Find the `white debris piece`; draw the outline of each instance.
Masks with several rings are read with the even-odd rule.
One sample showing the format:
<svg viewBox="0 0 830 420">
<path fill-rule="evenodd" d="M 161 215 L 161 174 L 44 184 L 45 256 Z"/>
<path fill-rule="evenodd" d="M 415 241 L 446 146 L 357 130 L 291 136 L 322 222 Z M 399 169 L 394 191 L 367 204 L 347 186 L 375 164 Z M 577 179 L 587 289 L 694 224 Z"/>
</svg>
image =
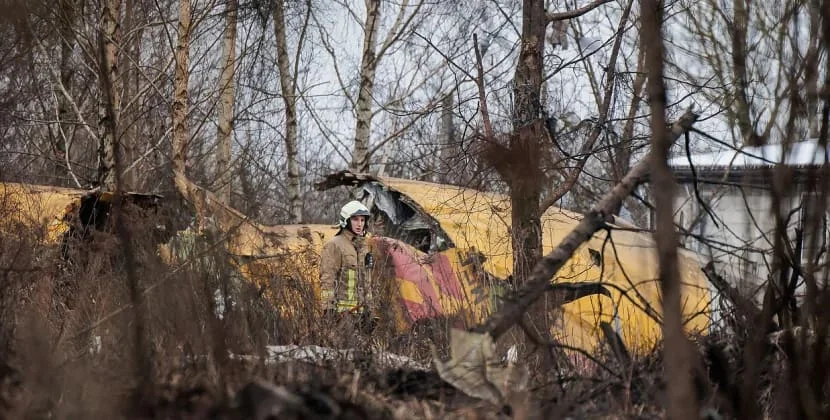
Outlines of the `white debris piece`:
<svg viewBox="0 0 830 420">
<path fill-rule="evenodd" d="M 91 339 L 89 351 L 91 355 L 93 355 L 100 354 L 102 349 L 102 338 L 100 335 L 96 335 L 91 338 Z"/>
<path fill-rule="evenodd" d="M 515 363 L 510 359 L 518 359 L 517 349 L 509 350 L 505 358 L 508 362 L 503 364 L 495 354 L 495 344 L 492 337 L 487 333 L 479 333 L 457 329 L 451 329 L 450 334 L 450 359 L 446 362 L 440 359 L 434 346 L 430 346 L 433 353 L 433 362 L 440 377 L 444 380 L 469 396 L 489 401 L 495 404 L 505 404 L 512 396 L 523 392 L 527 389 L 529 373 L 526 368 Z"/>
<path fill-rule="evenodd" d="M 225 311 L 225 300 L 224 295 L 221 290 L 217 288 L 214 293 L 215 310 L 215 314 L 219 319 L 223 319 Z"/>
<path fill-rule="evenodd" d="M 353 361 L 357 353 L 355 349 L 338 349 L 312 345 L 301 346 L 297 345 L 274 345 L 266 347 L 266 363 L 273 364 L 290 362 L 323 363 Z M 373 350 L 363 352 L 367 356 L 371 356 L 374 364 L 383 368 L 404 368 L 416 370 L 429 370 L 424 365 L 408 357 L 387 352 Z M 231 357 L 242 359 L 251 359 L 255 356 L 244 356 L 240 355 Z"/>
<path fill-rule="evenodd" d="M 507 351 L 504 360 L 505 362 L 514 364 L 518 362 L 518 350 L 516 345 L 514 343 Z"/>
</svg>

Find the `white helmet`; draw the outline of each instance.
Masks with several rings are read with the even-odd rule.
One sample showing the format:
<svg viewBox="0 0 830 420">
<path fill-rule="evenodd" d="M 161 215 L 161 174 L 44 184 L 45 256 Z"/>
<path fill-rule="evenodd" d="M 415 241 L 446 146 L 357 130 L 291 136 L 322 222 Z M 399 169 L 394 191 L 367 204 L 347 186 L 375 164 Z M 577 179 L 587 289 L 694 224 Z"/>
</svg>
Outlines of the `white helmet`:
<svg viewBox="0 0 830 420">
<path fill-rule="evenodd" d="M 350 201 L 341 208 L 339 218 L 339 227 L 345 229 L 350 218 L 354 216 L 366 216 L 367 218 L 371 215 L 367 207 L 358 201 Z"/>
</svg>

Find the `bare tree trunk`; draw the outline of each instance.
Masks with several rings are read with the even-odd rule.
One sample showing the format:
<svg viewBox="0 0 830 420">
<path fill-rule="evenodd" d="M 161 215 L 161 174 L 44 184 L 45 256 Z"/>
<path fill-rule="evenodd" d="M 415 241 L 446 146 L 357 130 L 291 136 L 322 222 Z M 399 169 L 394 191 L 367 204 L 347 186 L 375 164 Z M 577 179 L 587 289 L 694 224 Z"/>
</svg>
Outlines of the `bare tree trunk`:
<svg viewBox="0 0 830 420">
<path fill-rule="evenodd" d="M 550 135 L 542 118 L 543 113 L 541 98 L 544 65 L 543 58 L 546 27 L 549 22 L 577 17 L 607 2 L 603 0 L 594 1 L 579 9 L 558 13 L 546 13 L 543 0 L 523 0 L 521 46 L 513 82 L 513 131 L 509 141 L 509 147 L 504 148 L 491 140 L 487 160 L 493 165 L 510 187 L 512 240 L 513 246 L 513 275 L 515 279 L 526 279 L 542 255 L 541 215 L 557 194 L 564 195 L 562 191 L 554 192 L 543 204 L 541 200 L 545 178 L 541 167 L 542 143 Z M 572 173 L 571 178 L 562 188 L 570 188 L 576 177 Z"/>
<path fill-rule="evenodd" d="M 122 39 L 124 46 L 120 55 L 119 67 L 123 75 L 123 80 L 122 100 L 127 104 L 133 103 L 132 96 L 137 90 L 133 89 L 133 76 L 136 70 L 130 63 L 131 61 L 138 62 L 136 53 L 140 39 L 134 33 L 132 37 Z M 137 124 L 135 124 L 136 113 L 131 111 L 136 107 L 127 105 L 122 109 L 120 113 L 124 128 L 120 137 L 121 157 L 122 168 L 127 167 L 134 160 L 137 137 Z M 124 7 L 123 32 L 130 33 L 135 27 L 135 0 L 126 0 Z M 135 185 L 134 171 L 120 173 L 122 185 L 131 190 Z"/>
<path fill-rule="evenodd" d="M 74 29 L 75 22 L 77 18 L 77 12 L 75 0 L 61 0 L 59 4 L 59 14 L 58 18 L 61 49 L 59 76 L 62 87 L 68 94 L 72 93 L 73 73 L 71 61 L 76 40 Z M 70 152 L 69 147 L 74 136 L 74 130 L 73 125 L 67 123 L 71 107 L 69 100 L 58 88 L 54 94 L 57 99 L 58 113 L 58 135 L 54 148 L 59 157 Z M 69 166 L 59 163 L 58 168 L 69 170 Z"/>
<path fill-rule="evenodd" d="M 287 161 L 288 193 L 291 223 L 300 223 L 302 219 L 302 203 L 300 195 L 300 177 L 298 163 L 298 134 L 296 84 L 296 71 L 292 73 L 290 69 L 291 65 L 288 55 L 288 48 L 286 39 L 284 6 L 282 2 L 277 1 L 274 11 L 274 24 L 276 39 L 277 57 L 282 95 L 285 111 L 285 138 Z M 299 53 L 294 62 L 299 59 Z"/>
<path fill-rule="evenodd" d="M 804 60 L 806 97 L 808 132 L 809 137 L 817 139 L 820 135 L 820 119 L 818 89 L 818 71 L 819 51 L 821 40 L 821 12 L 819 9 L 820 5 L 815 2 L 811 2 L 808 6 L 810 21 L 809 28 L 810 26 L 809 46 Z"/>
<path fill-rule="evenodd" d="M 189 51 L 191 27 L 191 0 L 180 0 L 178 31 L 178 41 L 175 52 L 174 87 L 174 95 L 172 105 L 172 144 L 173 154 L 172 163 L 174 174 L 183 176 L 185 175 L 187 147 L 189 139 L 188 112 Z"/>
<path fill-rule="evenodd" d="M 514 99 L 513 120 L 514 132 L 538 119 L 541 114 L 541 92 L 543 68 L 544 36 L 547 23 L 544 7 L 544 1 L 538 0 L 523 0 L 522 36 L 521 47 L 513 83 Z"/>
<path fill-rule="evenodd" d="M 441 159 L 440 172 L 440 179 L 442 183 L 460 183 L 460 179 L 461 171 L 458 167 L 460 154 L 456 142 L 455 133 L 455 129 L 453 121 L 453 115 L 454 99 L 453 94 L 448 94 L 443 98 L 441 112 L 441 125 L 440 129 L 441 133 L 440 152 L 438 155 Z"/>
<path fill-rule="evenodd" d="M 231 156 L 231 148 L 234 114 L 234 99 L 235 89 L 234 82 L 236 55 L 235 47 L 237 32 L 237 14 L 238 4 L 237 0 L 227 0 L 225 6 L 225 26 L 223 38 L 223 65 L 220 80 L 220 100 L 218 116 L 217 146 L 218 145 L 215 186 L 217 196 L 221 203 L 229 205 L 230 201 L 232 181 Z M 281 7 L 282 2 L 278 1 L 277 4 Z"/>
<path fill-rule="evenodd" d="M 521 47 L 513 82 L 514 98 L 513 123 L 513 134 L 510 138 L 510 146 L 511 150 L 507 183 L 510 185 L 510 194 L 512 209 L 513 273 L 514 278 L 523 279 L 527 277 L 542 255 L 540 219 L 541 215 L 540 202 L 542 190 L 542 180 L 540 174 L 540 140 L 547 132 L 540 123 L 541 107 L 540 97 L 543 78 L 543 64 L 544 38 L 547 21 L 543 0 L 523 0 L 522 34 Z"/>
<path fill-rule="evenodd" d="M 645 63 L 648 80 L 647 89 L 650 105 L 653 148 L 649 157 L 652 165 L 652 190 L 655 198 L 656 216 L 655 238 L 659 261 L 659 275 L 662 295 L 665 378 L 668 390 L 667 409 L 668 417 L 674 419 L 698 419 L 699 408 L 693 391 L 691 349 L 683 332 L 680 275 L 678 263 L 678 235 L 674 228 L 674 218 L 673 205 L 675 181 L 667 162 L 669 152 L 673 139 L 666 122 L 666 92 L 663 78 L 665 54 L 662 35 L 663 5 L 661 0 L 644 0 L 641 9 L 642 34 L 640 38 L 645 49 Z"/>
<path fill-rule="evenodd" d="M 637 64 L 636 76 L 634 80 L 631 101 L 622 132 L 621 138 L 622 140 L 612 152 L 612 170 L 614 182 L 618 183 L 629 170 L 631 165 L 632 142 L 636 117 L 642 98 L 642 93 L 646 80 L 644 65 L 644 57 L 641 49 Z M 615 210 L 614 215 L 619 215 L 625 201 L 621 201 Z"/>
<path fill-rule="evenodd" d="M 118 145 L 119 138 L 118 133 L 113 131 L 115 127 L 119 127 L 118 121 L 121 109 L 121 84 L 118 67 L 118 54 L 121 42 L 121 29 L 120 25 L 121 5 L 121 0 L 106 0 L 101 13 L 101 30 L 99 34 L 99 42 L 102 46 L 105 57 L 101 64 L 100 74 L 102 89 L 107 83 L 111 87 L 112 95 L 103 95 L 99 124 L 101 134 L 99 148 L 99 184 L 102 189 L 109 191 L 115 190 L 115 149 Z M 113 110 L 111 114 L 106 111 L 109 106 Z M 110 118 L 115 121 L 106 121 Z"/>
<path fill-rule="evenodd" d="M 733 73 L 735 88 L 735 98 L 737 121 L 745 145 L 758 145 L 760 141 L 752 124 L 751 119 L 747 89 L 748 85 L 746 64 L 747 50 L 748 0 L 733 0 L 732 45 L 732 53 Z"/>
<path fill-rule="evenodd" d="M 140 169 L 132 165 L 138 157 L 139 144 L 141 140 L 140 132 L 141 126 L 139 122 L 141 117 L 140 100 L 136 97 L 141 94 L 141 68 L 136 64 L 140 62 L 142 37 L 144 32 L 145 23 L 138 18 L 141 4 L 136 0 L 127 0 L 125 5 L 124 22 L 125 33 L 130 33 L 129 39 L 123 39 L 126 47 L 121 54 L 121 68 L 124 75 L 123 92 L 124 102 L 131 104 L 121 109 L 121 119 L 124 127 L 122 137 L 123 159 L 125 170 L 121 177 L 124 184 L 138 190 L 144 188 L 138 183 L 145 181 L 139 177 Z"/>
<path fill-rule="evenodd" d="M 133 317 L 131 321 L 133 359 L 137 386 L 132 395 L 132 401 L 137 403 L 150 394 L 154 380 L 153 349 L 148 345 L 147 334 L 147 310 L 137 270 L 136 256 L 131 229 L 127 225 L 123 213 L 123 203 L 122 199 L 124 190 L 121 178 L 123 161 L 120 146 L 114 141 L 110 149 L 112 161 L 107 177 L 111 179 L 111 185 L 104 185 L 107 189 L 114 192 L 115 197 L 111 211 L 111 217 L 121 245 L 124 269 L 126 274 L 129 297 L 129 305 L 132 309 Z M 102 119 L 109 134 L 114 135 L 120 131 L 117 126 L 120 101 L 114 82 L 117 78 L 117 63 L 113 61 L 118 59 L 116 52 L 120 47 L 121 41 L 120 36 L 103 36 L 99 41 L 99 58 L 102 70 L 101 93 L 104 97 L 104 114 L 106 118 Z M 101 21 L 108 34 L 119 33 L 120 2 L 114 0 L 106 5 L 103 12 L 106 17 Z"/>
<path fill-rule="evenodd" d="M 374 82 L 377 66 L 376 45 L 376 38 L 380 21 L 380 0 L 365 0 L 366 10 L 366 18 L 364 24 L 364 34 L 361 65 L 360 70 L 360 86 L 357 100 L 355 105 L 356 121 L 354 149 L 351 167 L 354 171 L 363 172 L 368 171 L 369 167 L 368 154 L 372 115 L 372 104 L 374 92 Z"/>
</svg>

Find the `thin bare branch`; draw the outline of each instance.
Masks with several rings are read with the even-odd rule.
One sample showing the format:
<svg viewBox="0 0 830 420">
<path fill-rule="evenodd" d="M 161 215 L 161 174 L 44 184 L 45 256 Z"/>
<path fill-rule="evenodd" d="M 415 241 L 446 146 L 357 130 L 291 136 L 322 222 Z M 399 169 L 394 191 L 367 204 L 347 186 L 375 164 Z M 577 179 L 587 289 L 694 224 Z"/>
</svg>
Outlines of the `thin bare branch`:
<svg viewBox="0 0 830 420">
<path fill-rule="evenodd" d="M 612 190 L 608 192 L 551 253 L 547 254 L 533 270 L 529 278 L 518 292 L 516 298 L 506 303 L 502 309 L 491 316 L 482 324 L 474 329 L 479 332 L 487 332 L 495 338 L 499 337 L 518 321 L 524 312 L 543 294 L 554 275 L 574 253 L 579 246 L 591 238 L 594 234 L 605 226 L 607 217 L 611 217 L 617 204 L 629 195 L 638 186 L 645 181 L 651 171 L 651 160 L 643 159 Z M 688 109 L 672 126 L 671 134 L 674 141 L 690 129 L 699 116 Z"/>
<path fill-rule="evenodd" d="M 484 82 L 484 73 L 481 54 L 478 43 L 478 39 L 476 34 L 473 34 L 473 40 L 476 62 L 477 76 L 475 80 L 478 89 L 480 109 L 484 126 L 485 135 L 488 141 L 495 141 L 495 137 L 487 106 L 486 94 Z"/>
<path fill-rule="evenodd" d="M 561 12 L 547 12 L 546 16 L 549 22 L 570 19 L 574 18 L 579 17 L 597 8 L 602 5 L 610 2 L 613 0 L 593 0 L 593 1 L 579 8 L 567 11 Z"/>
</svg>

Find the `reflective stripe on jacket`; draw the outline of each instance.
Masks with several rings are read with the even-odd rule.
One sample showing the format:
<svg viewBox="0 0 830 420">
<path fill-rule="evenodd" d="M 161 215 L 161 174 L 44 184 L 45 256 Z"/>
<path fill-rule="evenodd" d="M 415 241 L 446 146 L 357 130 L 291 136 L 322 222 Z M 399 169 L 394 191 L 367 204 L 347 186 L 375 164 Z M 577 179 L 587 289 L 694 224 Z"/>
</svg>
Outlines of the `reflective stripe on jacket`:
<svg viewBox="0 0 830 420">
<path fill-rule="evenodd" d="M 320 274 L 321 298 L 323 309 L 333 309 L 337 311 L 349 311 L 359 306 L 368 304 L 371 288 L 369 284 L 371 279 L 365 267 L 365 257 L 368 252 L 366 244 L 366 237 L 358 237 L 348 230 L 344 228 L 340 233 L 325 244 L 321 253 Z"/>
</svg>

